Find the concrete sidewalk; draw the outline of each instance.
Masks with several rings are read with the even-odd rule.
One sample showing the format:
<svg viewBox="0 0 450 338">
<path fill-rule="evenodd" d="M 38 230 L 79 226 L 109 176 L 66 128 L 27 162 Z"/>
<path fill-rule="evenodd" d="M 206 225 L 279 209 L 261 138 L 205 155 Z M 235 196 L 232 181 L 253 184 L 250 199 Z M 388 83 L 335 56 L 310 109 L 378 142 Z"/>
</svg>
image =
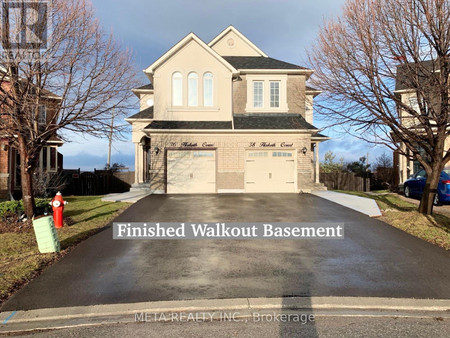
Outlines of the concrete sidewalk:
<svg viewBox="0 0 450 338">
<path fill-rule="evenodd" d="M 136 314 L 150 314 L 148 321 L 167 321 L 171 314 L 185 313 L 187 319 L 188 314 L 198 315 L 207 314 L 205 320 L 220 320 L 222 314 L 231 313 L 237 314 L 238 318 L 250 317 L 255 313 L 264 313 L 269 310 L 281 312 L 300 310 L 304 313 L 322 313 L 322 315 L 343 316 L 374 316 L 415 317 L 450 318 L 450 300 L 442 299 L 435 300 L 425 299 L 415 299 L 364 297 L 279 297 L 275 298 L 246 298 L 224 299 L 165 301 L 101 305 L 59 308 L 37 309 L 38 310 L 5 312 L 0 313 L 0 334 L 9 334 L 36 330 L 59 329 L 67 327 L 71 327 L 112 323 L 133 322 Z M 160 316 L 154 316 L 159 312 Z"/>
<path fill-rule="evenodd" d="M 315 195 L 333 202 L 344 206 L 367 215 L 370 217 L 378 217 L 382 216 L 381 212 L 375 200 L 358 196 L 330 191 L 312 191 L 311 194 Z"/>
<path fill-rule="evenodd" d="M 140 190 L 137 191 L 131 191 L 123 193 L 117 193 L 109 194 L 102 198 L 102 201 L 109 202 L 119 202 L 134 203 L 143 198 L 151 194 L 152 193 L 150 191 Z"/>
</svg>

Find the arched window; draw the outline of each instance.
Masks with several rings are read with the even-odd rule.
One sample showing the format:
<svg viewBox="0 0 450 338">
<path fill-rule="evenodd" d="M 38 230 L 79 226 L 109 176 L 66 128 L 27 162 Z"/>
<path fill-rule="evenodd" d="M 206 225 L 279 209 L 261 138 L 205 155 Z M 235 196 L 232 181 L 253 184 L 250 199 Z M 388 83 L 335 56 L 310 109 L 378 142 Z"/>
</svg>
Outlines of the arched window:
<svg viewBox="0 0 450 338">
<path fill-rule="evenodd" d="M 182 75 L 180 72 L 174 72 L 172 76 L 172 102 L 173 106 L 182 106 L 183 104 L 183 93 L 182 84 L 183 80 Z"/>
<path fill-rule="evenodd" d="M 198 106 L 198 77 L 197 73 L 193 72 L 190 72 L 188 76 L 188 105 L 191 106 Z"/>
<path fill-rule="evenodd" d="M 212 73 L 208 72 L 204 74 L 203 79 L 203 90 L 204 102 L 204 106 L 213 106 L 213 77 Z"/>
</svg>

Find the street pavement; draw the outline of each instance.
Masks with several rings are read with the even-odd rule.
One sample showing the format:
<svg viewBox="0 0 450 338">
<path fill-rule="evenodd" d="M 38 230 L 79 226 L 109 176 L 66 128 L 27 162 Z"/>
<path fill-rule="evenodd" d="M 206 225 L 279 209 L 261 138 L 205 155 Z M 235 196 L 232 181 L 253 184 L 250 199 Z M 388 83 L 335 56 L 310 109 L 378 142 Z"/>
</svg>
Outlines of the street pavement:
<svg viewBox="0 0 450 338">
<path fill-rule="evenodd" d="M 154 337 L 162 338 L 167 337 L 240 337 L 244 338 L 263 337 L 328 337 L 332 338 L 339 337 L 399 337 L 425 337 L 446 338 L 450 336 L 450 321 L 437 318 L 408 318 L 386 317 L 330 317 L 316 317 L 314 321 L 303 324 L 299 322 L 281 322 L 270 321 L 258 322 L 248 321 L 236 322 L 232 321 L 184 322 L 111 324 L 99 326 L 66 328 L 61 330 L 48 331 L 32 334 L 34 338 L 44 337 L 48 338 L 75 337 Z"/>
<path fill-rule="evenodd" d="M 151 195 L 133 205 L 116 219 L 123 222 L 345 222 L 345 239 L 275 240 L 112 240 L 112 228 L 108 228 L 79 245 L 59 262 L 44 271 L 42 275 L 17 292 L 0 310 L 7 311 L 60 307 L 170 300 L 307 296 L 347 296 L 450 299 L 450 253 L 405 233 L 380 221 L 334 203 L 308 194 L 232 194 L 226 195 Z"/>
</svg>

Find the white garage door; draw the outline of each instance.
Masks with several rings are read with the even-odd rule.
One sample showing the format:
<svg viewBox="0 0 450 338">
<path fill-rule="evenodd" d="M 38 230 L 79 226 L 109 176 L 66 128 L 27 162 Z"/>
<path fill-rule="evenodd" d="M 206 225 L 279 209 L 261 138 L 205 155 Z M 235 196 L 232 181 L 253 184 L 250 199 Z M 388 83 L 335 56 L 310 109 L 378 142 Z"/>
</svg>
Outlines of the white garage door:
<svg viewBox="0 0 450 338">
<path fill-rule="evenodd" d="M 215 151 L 211 150 L 172 150 L 167 152 L 167 193 L 216 193 L 216 188 L 215 180 L 216 166 Z"/>
<path fill-rule="evenodd" d="M 294 151 L 279 151 L 275 150 L 271 151 L 248 151 L 246 155 L 245 182 L 245 192 L 296 192 L 296 186 L 295 171 L 296 171 Z"/>
</svg>

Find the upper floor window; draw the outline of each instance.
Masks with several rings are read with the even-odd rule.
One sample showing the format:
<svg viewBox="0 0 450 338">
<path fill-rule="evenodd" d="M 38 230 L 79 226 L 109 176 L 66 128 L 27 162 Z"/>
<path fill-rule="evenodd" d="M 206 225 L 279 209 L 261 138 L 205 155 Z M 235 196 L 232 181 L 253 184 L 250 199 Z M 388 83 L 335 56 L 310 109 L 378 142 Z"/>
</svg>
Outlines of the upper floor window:
<svg viewBox="0 0 450 338">
<path fill-rule="evenodd" d="M 280 82 L 278 81 L 270 81 L 270 107 L 273 108 L 278 108 L 280 105 Z"/>
<path fill-rule="evenodd" d="M 193 72 L 188 75 L 188 105 L 191 106 L 198 106 L 198 77 L 197 73 Z"/>
<path fill-rule="evenodd" d="M 203 79 L 203 86 L 204 106 L 208 106 L 209 107 L 213 106 L 213 77 L 212 73 L 208 72 L 204 74 Z"/>
<path fill-rule="evenodd" d="M 45 105 L 41 105 L 39 106 L 38 115 L 38 124 L 41 125 L 46 125 L 46 121 L 47 115 L 46 107 Z"/>
<path fill-rule="evenodd" d="M 172 76 L 172 104 L 175 106 L 182 106 L 183 104 L 183 90 L 182 86 L 183 78 L 181 73 L 179 72 L 175 72 Z"/>
<path fill-rule="evenodd" d="M 421 112 L 418 99 L 415 97 L 409 99 L 410 105 L 410 106 L 416 113 L 421 114 Z M 422 106 L 425 111 L 424 115 L 428 115 L 428 109 L 427 104 L 425 100 L 422 100 Z"/>
<path fill-rule="evenodd" d="M 263 106 L 263 88 L 264 82 L 262 81 L 254 81 L 253 84 L 253 104 L 254 108 L 262 108 Z"/>
</svg>

